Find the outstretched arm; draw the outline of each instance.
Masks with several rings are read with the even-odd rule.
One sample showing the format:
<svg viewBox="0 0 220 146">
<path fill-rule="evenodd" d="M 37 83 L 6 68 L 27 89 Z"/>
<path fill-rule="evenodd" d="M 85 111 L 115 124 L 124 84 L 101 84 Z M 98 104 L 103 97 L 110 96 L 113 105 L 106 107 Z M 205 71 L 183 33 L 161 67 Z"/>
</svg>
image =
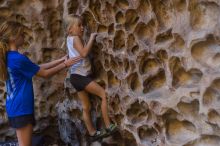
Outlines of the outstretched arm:
<svg viewBox="0 0 220 146">
<path fill-rule="evenodd" d="M 65 55 L 65 56 L 59 59 L 52 61 L 48 63 L 45 63 L 40 65 L 39 64 L 40 68 L 47 69 L 54 67 L 63 62 L 67 59 L 67 55 Z"/>
<path fill-rule="evenodd" d="M 37 73 L 36 75 L 41 77 L 45 77 L 46 78 L 51 76 L 55 74 L 63 69 L 67 67 L 69 67 L 74 64 L 76 63 L 81 59 L 83 58 L 79 57 L 73 57 L 75 58 L 71 58 L 63 62 L 62 62 L 54 67 L 48 69 L 40 68 L 40 69 Z"/>
<path fill-rule="evenodd" d="M 81 37 L 75 36 L 74 38 L 74 42 L 73 46 L 74 45 L 73 47 L 79 52 L 80 56 L 85 57 L 86 57 L 92 47 L 94 40 L 97 34 L 98 33 L 92 33 L 88 42 L 85 46 L 86 47 L 84 47 L 80 38 Z"/>
</svg>

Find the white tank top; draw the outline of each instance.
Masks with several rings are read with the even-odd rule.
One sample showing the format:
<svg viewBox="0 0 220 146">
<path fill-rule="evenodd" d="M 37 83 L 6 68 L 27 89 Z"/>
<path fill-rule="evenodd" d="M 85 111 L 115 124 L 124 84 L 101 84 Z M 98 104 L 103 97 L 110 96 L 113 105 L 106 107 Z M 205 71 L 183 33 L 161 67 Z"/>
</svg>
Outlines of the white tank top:
<svg viewBox="0 0 220 146">
<path fill-rule="evenodd" d="M 84 58 L 75 64 L 70 67 L 70 73 L 73 74 L 77 74 L 85 76 L 89 75 L 91 72 L 91 65 L 90 61 L 88 57 L 86 57 Z M 79 52 L 73 47 L 74 41 L 74 36 L 68 36 L 67 39 L 67 45 L 69 57 L 71 58 L 75 57 L 80 56 Z"/>
</svg>

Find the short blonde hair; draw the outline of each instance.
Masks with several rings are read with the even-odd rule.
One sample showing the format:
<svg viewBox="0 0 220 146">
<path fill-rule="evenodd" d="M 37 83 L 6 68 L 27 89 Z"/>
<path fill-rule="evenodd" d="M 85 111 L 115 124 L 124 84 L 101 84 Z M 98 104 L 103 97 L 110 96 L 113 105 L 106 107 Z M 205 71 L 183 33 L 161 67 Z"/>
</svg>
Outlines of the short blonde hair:
<svg viewBox="0 0 220 146">
<path fill-rule="evenodd" d="M 82 17 L 78 15 L 72 14 L 68 15 L 64 20 L 65 24 L 64 25 L 66 32 L 67 34 L 68 32 L 68 31 L 72 25 L 77 24 L 80 22 L 82 22 Z"/>
</svg>

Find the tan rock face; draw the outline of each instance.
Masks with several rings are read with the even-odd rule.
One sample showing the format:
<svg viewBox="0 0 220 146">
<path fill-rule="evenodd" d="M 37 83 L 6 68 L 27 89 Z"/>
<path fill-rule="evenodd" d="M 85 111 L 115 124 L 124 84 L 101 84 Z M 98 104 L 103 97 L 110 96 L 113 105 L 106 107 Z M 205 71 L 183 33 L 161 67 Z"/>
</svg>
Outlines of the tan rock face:
<svg viewBox="0 0 220 146">
<path fill-rule="evenodd" d="M 91 32 L 99 32 L 91 53 L 91 59 L 96 80 L 107 92 L 109 104 L 109 112 L 112 120 L 118 124 L 120 130 L 113 137 L 105 139 L 103 143 L 122 145 L 177 146 L 199 146 L 203 145 L 210 146 L 220 146 L 220 112 L 219 108 L 220 88 L 220 49 L 219 45 L 220 27 L 220 0 L 110 0 L 84 0 L 80 1 L 62 0 L 50 0 L 46 1 L 40 0 L 0 0 L 0 20 L 10 19 L 19 21 L 27 26 L 25 47 L 29 47 L 29 55 L 35 63 L 48 62 L 65 54 L 65 49 L 59 48 L 64 40 L 63 18 L 72 13 L 82 15 L 85 22 L 85 41 Z M 35 99 L 37 124 L 34 130 L 50 135 L 57 134 L 51 138 L 55 144 L 61 139 L 66 143 L 73 145 L 86 144 L 86 131 L 82 119 L 82 107 L 75 91 L 71 86 L 64 70 L 57 75 L 48 79 L 34 78 Z M 4 106 L 5 84 L 0 81 L 0 141 L 15 137 L 14 131 L 8 127 Z M 91 97 L 93 107 L 92 112 L 93 121 L 97 127 L 101 127 L 100 100 L 95 96 Z"/>
</svg>

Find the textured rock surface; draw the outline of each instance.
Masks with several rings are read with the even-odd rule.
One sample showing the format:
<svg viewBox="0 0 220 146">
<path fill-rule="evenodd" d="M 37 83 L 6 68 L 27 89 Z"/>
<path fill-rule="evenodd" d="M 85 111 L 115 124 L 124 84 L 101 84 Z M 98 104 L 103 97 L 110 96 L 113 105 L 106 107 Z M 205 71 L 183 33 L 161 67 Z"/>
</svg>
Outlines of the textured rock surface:
<svg viewBox="0 0 220 146">
<path fill-rule="evenodd" d="M 220 48 L 219 44 L 220 28 L 220 0 L 214 0 L 89 0 L 75 1 L 67 0 L 0 0 L 0 19 L 15 19 L 31 28 L 27 30 L 26 38 L 28 42 L 26 46 L 30 48 L 30 57 L 37 63 L 46 62 L 62 56 L 66 52 L 60 47 L 64 38 L 62 19 L 70 13 L 80 14 L 85 18 L 86 26 L 85 36 L 91 32 L 98 32 L 91 59 L 97 80 L 105 89 L 108 95 L 110 113 L 113 121 L 119 125 L 120 131 L 114 136 L 103 141 L 102 145 L 119 145 L 178 146 L 220 146 L 220 69 Z M 74 89 L 69 85 L 68 78 L 63 82 L 66 76 L 66 72 L 62 72 L 47 80 L 36 78 L 34 80 L 37 125 L 35 130 L 48 135 L 55 135 L 49 138 L 56 144 L 61 138 L 66 144 L 75 145 L 86 144 L 85 129 L 82 121 L 81 106 Z M 8 127 L 4 106 L 4 83 L 0 82 L 0 141 L 15 137 L 14 131 Z M 99 129 L 102 122 L 100 115 L 99 99 L 91 96 L 93 107 L 93 121 Z M 101 145 L 99 142 L 91 145 Z"/>
</svg>

